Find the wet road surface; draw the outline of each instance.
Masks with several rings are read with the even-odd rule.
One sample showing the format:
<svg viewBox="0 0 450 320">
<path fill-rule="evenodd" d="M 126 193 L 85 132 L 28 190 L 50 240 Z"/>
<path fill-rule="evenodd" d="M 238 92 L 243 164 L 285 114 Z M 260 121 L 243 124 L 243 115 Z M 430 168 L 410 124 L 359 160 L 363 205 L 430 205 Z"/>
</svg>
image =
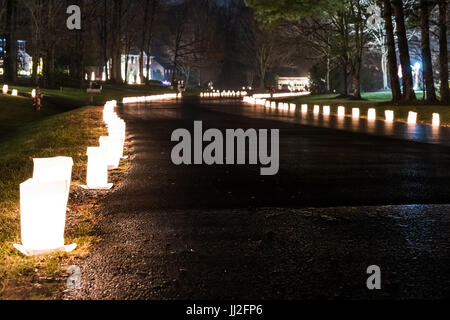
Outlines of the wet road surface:
<svg viewBox="0 0 450 320">
<path fill-rule="evenodd" d="M 103 217 L 97 231 L 102 240 L 85 260 L 79 262 L 82 272 L 82 291 L 68 294 L 65 298 L 88 299 L 241 299 L 376 298 L 449 298 L 450 226 L 449 185 L 450 149 L 447 145 L 430 144 L 398 139 L 402 129 L 395 129 L 396 138 L 325 128 L 326 124 L 311 123 L 314 119 L 297 119 L 237 105 L 200 104 L 189 99 L 182 104 L 157 104 L 122 107 L 121 116 L 127 123 L 128 137 L 132 145 L 132 167 L 124 183 L 108 197 L 102 209 Z M 169 158 L 174 144 L 169 140 L 174 129 L 183 128 L 193 131 L 194 120 L 202 120 L 204 128 L 233 129 L 239 128 L 280 129 L 280 171 L 277 176 L 263 177 L 259 175 L 260 166 L 174 166 Z M 374 264 L 381 266 L 383 290 L 370 292 L 366 287 L 367 267 Z"/>
</svg>

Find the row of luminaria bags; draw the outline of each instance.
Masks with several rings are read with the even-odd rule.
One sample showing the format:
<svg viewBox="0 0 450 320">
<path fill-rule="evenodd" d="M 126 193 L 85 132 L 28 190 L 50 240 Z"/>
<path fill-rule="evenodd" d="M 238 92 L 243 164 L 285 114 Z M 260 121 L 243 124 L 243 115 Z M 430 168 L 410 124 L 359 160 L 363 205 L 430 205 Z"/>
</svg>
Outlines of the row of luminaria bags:
<svg viewBox="0 0 450 320">
<path fill-rule="evenodd" d="M 67 205 L 69 197 L 71 181 L 73 161 L 71 157 L 54 157 L 56 158 L 33 159 L 34 163 L 33 177 L 20 185 L 20 200 L 21 234 L 22 245 L 17 244 L 13 246 L 27 256 L 39 255 L 55 251 L 71 252 L 76 248 L 76 244 L 65 245 L 64 238 Z M 99 138 L 99 147 L 88 147 L 87 152 L 88 157 L 87 170 L 87 184 L 82 188 L 96 190 L 107 190 L 113 187 L 108 181 L 108 170 L 117 168 L 123 155 L 126 127 L 125 122 L 117 116 L 115 109 L 118 101 L 110 101 L 105 104 L 103 112 L 103 118 L 108 130 L 108 136 Z"/>
</svg>

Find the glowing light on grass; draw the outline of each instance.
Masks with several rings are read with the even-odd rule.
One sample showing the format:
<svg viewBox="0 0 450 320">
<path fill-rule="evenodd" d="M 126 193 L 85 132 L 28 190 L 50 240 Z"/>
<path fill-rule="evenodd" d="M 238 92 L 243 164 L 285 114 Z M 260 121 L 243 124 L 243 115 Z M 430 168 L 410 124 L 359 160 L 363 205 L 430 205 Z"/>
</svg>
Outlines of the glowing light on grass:
<svg viewBox="0 0 450 320">
<path fill-rule="evenodd" d="M 439 126 L 440 126 L 440 115 L 437 113 L 433 113 L 432 118 L 432 125 L 436 127 Z"/>
<path fill-rule="evenodd" d="M 39 158 L 33 159 L 34 166 L 33 175 L 33 179 L 37 181 L 45 181 L 47 182 L 63 180 L 67 182 L 66 193 L 66 197 L 68 201 L 70 189 L 71 178 L 73 163 L 73 159 L 70 157 L 55 157 L 53 158 Z"/>
<path fill-rule="evenodd" d="M 69 195 L 73 162 L 71 158 L 61 157 L 56 158 L 40 159 L 34 159 L 34 171 L 33 178 L 28 180 L 20 185 L 20 202 L 21 224 L 21 233 L 22 245 L 16 244 L 13 246 L 25 255 L 36 255 L 45 254 L 55 251 L 60 251 L 69 252 L 75 249 L 77 245 L 73 244 L 66 246 L 64 244 L 64 235 L 66 215 L 66 209 Z"/>
<path fill-rule="evenodd" d="M 174 93 L 175 94 L 169 94 L 157 95 L 142 97 L 129 97 L 123 98 L 122 103 L 125 104 L 131 104 L 141 102 L 162 101 L 167 100 L 178 99 L 182 97 L 182 96 L 183 95 Z"/>
<path fill-rule="evenodd" d="M 107 158 L 108 169 L 116 169 L 119 167 L 120 161 L 123 155 L 123 144 L 121 139 L 119 136 L 113 137 L 107 136 L 109 137 L 100 137 L 99 141 L 101 150 L 103 149 Z"/>
<path fill-rule="evenodd" d="M 30 179 L 20 185 L 21 236 L 22 245 L 14 244 L 15 248 L 24 254 L 29 256 L 49 253 L 53 251 L 63 251 L 68 252 L 72 251 L 76 248 L 75 244 L 64 246 L 64 234 L 67 202 L 66 195 L 67 181 L 63 180 L 57 181 L 42 181 Z"/>
<path fill-rule="evenodd" d="M 408 119 L 408 124 L 416 124 L 417 122 L 417 114 L 418 113 L 410 111 L 412 112 L 409 112 Z"/>
<path fill-rule="evenodd" d="M 393 122 L 394 120 L 394 111 L 390 110 L 386 110 L 385 112 L 385 116 L 386 122 Z"/>
<path fill-rule="evenodd" d="M 371 120 L 376 120 L 376 109 L 372 108 L 371 107 L 368 111 L 368 119 Z"/>
<path fill-rule="evenodd" d="M 318 105 L 314 105 L 313 113 L 316 115 L 320 113 L 320 106 Z"/>
<path fill-rule="evenodd" d="M 352 108 L 352 118 L 356 119 L 360 118 L 360 109 L 358 108 Z"/>
<path fill-rule="evenodd" d="M 88 158 L 87 177 L 87 185 L 82 188 L 89 189 L 105 189 L 103 190 L 111 189 L 113 185 L 112 183 L 108 183 L 108 155 L 103 148 L 96 147 L 89 147 L 87 151 Z"/>
<path fill-rule="evenodd" d="M 8 94 L 8 89 L 9 91 L 8 87 L 9 86 L 5 84 L 5 86 L 4 84 L 2 90 L 3 94 Z"/>
<path fill-rule="evenodd" d="M 340 117 L 344 117 L 345 115 L 345 107 L 341 106 L 339 106 L 338 109 L 338 116 Z"/>
<path fill-rule="evenodd" d="M 306 104 L 302 104 L 301 108 L 301 112 L 303 113 L 307 113 L 308 111 L 308 105 Z"/>
<path fill-rule="evenodd" d="M 13 89 L 11 95 L 14 96 L 18 96 L 18 92 L 17 89 Z"/>
<path fill-rule="evenodd" d="M 330 106 L 323 106 L 323 114 L 327 116 L 329 116 L 331 114 L 331 110 Z"/>
<path fill-rule="evenodd" d="M 124 121 L 120 119 L 118 119 L 108 123 L 108 132 L 110 137 L 117 138 L 121 140 L 122 140 L 122 144 L 125 139 L 126 131 L 126 125 Z"/>
<path fill-rule="evenodd" d="M 31 92 L 32 99 L 33 98 L 37 97 L 36 96 L 36 89 L 33 89 Z"/>
</svg>

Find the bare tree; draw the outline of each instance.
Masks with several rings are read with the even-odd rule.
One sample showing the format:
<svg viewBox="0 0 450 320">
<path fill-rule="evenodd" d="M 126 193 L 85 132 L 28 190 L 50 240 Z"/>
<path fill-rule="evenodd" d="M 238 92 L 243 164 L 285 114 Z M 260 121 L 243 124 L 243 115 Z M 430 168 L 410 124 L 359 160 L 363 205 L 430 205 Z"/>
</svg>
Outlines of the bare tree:
<svg viewBox="0 0 450 320">
<path fill-rule="evenodd" d="M 397 27 L 397 31 L 398 45 L 403 75 L 403 99 L 408 102 L 416 101 L 416 97 L 414 91 L 413 84 L 413 80 L 411 72 L 411 66 L 409 50 L 403 7 L 403 0 L 393 0 L 393 4 L 396 23 Z"/>
<path fill-rule="evenodd" d="M 439 3 L 439 52 L 439 60 L 440 88 L 441 102 L 443 103 L 450 104 L 449 80 L 448 61 L 448 56 L 447 33 L 447 18 L 448 0 L 440 0 Z"/>
<path fill-rule="evenodd" d="M 437 100 L 434 83 L 433 74 L 432 58 L 431 56 L 429 31 L 430 27 L 429 16 L 429 8 L 430 4 L 428 0 L 420 0 L 420 16 L 421 38 L 421 46 L 423 66 L 423 76 L 425 84 L 426 90 L 426 101 L 429 103 L 433 103 L 437 102 Z"/>
<path fill-rule="evenodd" d="M 121 83 L 123 82 L 121 70 L 121 65 L 123 45 L 122 40 L 122 26 L 123 4 L 123 0 L 113 0 L 113 15 L 111 31 L 111 35 L 112 39 L 111 43 L 112 49 L 111 48 L 112 58 L 112 69 L 111 80 L 116 83 Z"/>
<path fill-rule="evenodd" d="M 141 82 L 147 81 L 148 82 L 151 78 L 150 70 L 151 56 L 151 45 L 152 47 L 154 29 L 156 18 L 160 5 L 160 0 L 145 0 L 143 19 L 141 27 L 142 35 L 141 34 L 140 52 L 139 61 Z M 146 65 L 147 74 L 147 78 L 144 78 L 144 65 Z M 147 55 L 147 59 L 148 60 L 144 61 L 144 53 L 148 54 Z"/>
<path fill-rule="evenodd" d="M 389 74 L 393 100 L 395 102 L 401 101 L 401 92 L 399 80 L 397 70 L 397 61 L 395 43 L 393 22 L 392 19 L 392 9 L 390 0 L 384 0 L 384 15 L 386 34 L 386 40 L 388 55 Z"/>
<path fill-rule="evenodd" d="M 244 64 L 248 63 L 255 68 L 255 72 L 260 81 L 260 89 L 264 89 L 266 85 L 266 78 L 269 71 L 275 67 L 293 67 L 292 58 L 295 52 L 295 46 L 287 39 L 283 38 L 283 33 L 281 28 L 275 28 L 256 20 L 251 12 L 244 14 L 239 21 L 240 27 L 240 38 L 239 42 L 243 48 L 242 57 Z"/>
<path fill-rule="evenodd" d="M 6 52 L 4 62 L 5 80 L 13 82 L 17 81 L 17 48 L 16 27 L 17 9 L 17 5 L 18 5 L 16 0 L 7 0 L 6 5 L 6 29 L 5 27 Z"/>
</svg>

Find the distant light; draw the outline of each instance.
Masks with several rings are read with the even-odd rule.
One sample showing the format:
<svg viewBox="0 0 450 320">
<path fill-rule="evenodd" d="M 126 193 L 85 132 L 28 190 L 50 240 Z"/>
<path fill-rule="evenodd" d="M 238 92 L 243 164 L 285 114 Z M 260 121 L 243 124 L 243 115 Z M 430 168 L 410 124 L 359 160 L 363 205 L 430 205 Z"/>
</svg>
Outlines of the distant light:
<svg viewBox="0 0 450 320">
<path fill-rule="evenodd" d="M 368 111 L 368 119 L 371 120 L 376 120 L 376 109 L 372 108 L 371 107 Z"/>
<path fill-rule="evenodd" d="M 323 114 L 327 116 L 330 115 L 331 111 L 331 110 L 330 106 L 323 106 Z"/>
<path fill-rule="evenodd" d="M 12 92 L 12 94 L 10 95 L 14 96 L 18 96 L 18 92 L 17 89 L 13 89 Z"/>
<path fill-rule="evenodd" d="M 345 107 L 341 106 L 339 106 L 338 109 L 338 116 L 340 117 L 344 117 L 345 115 Z"/>
<path fill-rule="evenodd" d="M 2 89 L 3 94 L 7 94 L 8 92 L 8 85 L 3 85 L 3 91 Z"/>
<path fill-rule="evenodd" d="M 418 113 L 410 111 L 412 112 L 409 112 L 408 119 L 408 124 L 416 124 L 417 122 L 417 114 Z"/>
<path fill-rule="evenodd" d="M 290 111 L 295 111 L 296 109 L 296 104 L 290 104 Z"/>
<path fill-rule="evenodd" d="M 358 108 L 353 108 L 352 111 L 352 117 L 355 118 L 360 118 L 360 109 Z"/>
<path fill-rule="evenodd" d="M 432 124 L 434 126 L 440 126 L 440 115 L 437 113 L 433 113 Z"/>
<path fill-rule="evenodd" d="M 303 113 L 307 113 L 308 111 L 308 105 L 306 104 L 302 104 L 301 108 L 301 112 Z"/>
<path fill-rule="evenodd" d="M 107 79 L 106 78 L 106 72 L 103 72 L 102 75 L 102 80 L 104 83 Z"/>
<path fill-rule="evenodd" d="M 36 89 L 33 89 L 31 92 L 32 99 L 33 98 L 37 97 L 36 96 Z"/>
<path fill-rule="evenodd" d="M 96 80 L 95 73 L 96 72 L 92 72 L 91 75 L 91 81 L 95 81 Z"/>
<path fill-rule="evenodd" d="M 393 122 L 394 120 L 394 111 L 390 110 L 386 110 L 385 113 L 386 121 L 389 122 Z"/>
</svg>

